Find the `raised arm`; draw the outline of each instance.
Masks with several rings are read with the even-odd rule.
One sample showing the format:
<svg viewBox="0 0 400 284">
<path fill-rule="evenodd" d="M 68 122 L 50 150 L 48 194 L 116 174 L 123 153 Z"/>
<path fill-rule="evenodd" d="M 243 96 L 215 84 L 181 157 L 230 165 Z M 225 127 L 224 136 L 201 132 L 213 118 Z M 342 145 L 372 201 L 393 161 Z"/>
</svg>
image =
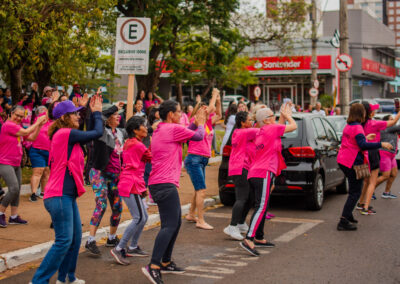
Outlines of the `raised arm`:
<svg viewBox="0 0 400 284">
<path fill-rule="evenodd" d="M 391 127 L 395 125 L 396 125 L 396 124 L 398 121 L 400 117 L 400 112 L 398 112 L 394 119 L 394 120 L 387 121 L 387 127 Z"/>
<path fill-rule="evenodd" d="M 40 116 L 35 123 L 29 127 L 25 129 L 23 128 L 20 129 L 16 134 L 17 137 L 30 135 L 31 134 L 36 131 L 39 133 L 40 129 L 41 126 L 47 121 L 47 117 L 43 116 Z M 34 140 L 29 140 L 29 137 L 28 139 L 29 141 L 33 141 Z M 35 138 L 36 140 L 36 137 Z"/>
</svg>

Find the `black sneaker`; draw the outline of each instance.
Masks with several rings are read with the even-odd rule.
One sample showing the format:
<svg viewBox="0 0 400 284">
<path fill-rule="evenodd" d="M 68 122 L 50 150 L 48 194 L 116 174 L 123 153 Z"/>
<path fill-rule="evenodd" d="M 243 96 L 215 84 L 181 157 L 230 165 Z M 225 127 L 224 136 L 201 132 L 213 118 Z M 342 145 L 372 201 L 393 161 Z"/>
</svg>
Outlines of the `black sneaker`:
<svg viewBox="0 0 400 284">
<path fill-rule="evenodd" d="M 151 269 L 150 264 L 142 268 L 142 272 L 148 279 L 151 283 L 156 284 L 164 284 L 164 282 L 162 281 L 160 269 Z"/>
<path fill-rule="evenodd" d="M 93 242 L 86 242 L 85 247 L 92 255 L 99 256 L 101 255 L 101 253 L 98 247 L 97 246 L 96 241 L 91 241 Z"/>
<path fill-rule="evenodd" d="M 349 221 L 350 220 L 344 219 L 346 218 L 341 218 L 340 221 L 337 226 L 337 230 L 340 231 L 352 231 L 357 230 L 357 226 Z"/>
<path fill-rule="evenodd" d="M 29 201 L 33 202 L 37 202 L 37 197 L 35 193 L 32 193 L 30 197 L 29 196 Z"/>
<path fill-rule="evenodd" d="M 149 254 L 141 249 L 138 245 L 136 248 L 132 249 L 131 249 L 128 247 L 126 251 L 126 255 L 129 257 L 137 256 L 140 257 L 144 257 L 149 256 Z"/>
<path fill-rule="evenodd" d="M 254 241 L 255 247 L 266 248 L 274 248 L 275 246 L 276 245 L 272 243 L 267 241 L 266 243 L 257 242 L 257 240 Z"/>
<path fill-rule="evenodd" d="M 1 214 L 3 215 L 0 215 L 0 227 L 2 228 L 6 228 L 7 226 L 5 214 Z"/>
<path fill-rule="evenodd" d="M 180 274 L 185 273 L 185 271 L 184 269 L 179 267 L 172 261 L 167 265 L 165 266 L 161 265 L 161 272 L 164 273 L 169 273 Z"/>
<path fill-rule="evenodd" d="M 28 224 L 28 221 L 24 220 L 18 215 L 16 218 L 12 218 L 10 217 L 8 222 L 9 224 L 18 225 L 22 225 L 20 224 L 24 225 Z"/>
<path fill-rule="evenodd" d="M 116 235 L 115 238 L 111 240 L 108 238 L 107 237 L 107 241 L 105 245 L 107 247 L 114 247 L 118 245 L 120 240 L 119 239 Z"/>
<path fill-rule="evenodd" d="M 253 256 L 258 256 L 260 255 L 258 251 L 254 248 L 253 249 L 249 246 L 247 244 L 245 241 L 241 241 L 243 242 L 240 242 L 240 246 L 249 253 Z"/>
<path fill-rule="evenodd" d="M 111 253 L 114 258 L 117 262 L 118 263 L 122 265 L 129 265 L 130 263 L 126 258 L 127 256 L 124 248 L 119 251 L 115 248 L 114 247 L 111 251 Z"/>
<path fill-rule="evenodd" d="M 358 222 L 359 221 L 353 218 L 355 217 L 352 217 L 347 219 L 349 222 L 357 224 Z"/>
</svg>

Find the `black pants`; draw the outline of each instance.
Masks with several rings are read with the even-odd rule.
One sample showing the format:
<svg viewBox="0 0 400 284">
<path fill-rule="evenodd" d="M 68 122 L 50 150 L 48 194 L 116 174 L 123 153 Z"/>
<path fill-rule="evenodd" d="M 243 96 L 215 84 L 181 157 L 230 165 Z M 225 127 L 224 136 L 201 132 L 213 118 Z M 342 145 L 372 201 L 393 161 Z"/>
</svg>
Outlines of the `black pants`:
<svg viewBox="0 0 400 284">
<path fill-rule="evenodd" d="M 265 179 L 261 178 L 250 178 L 249 182 L 251 190 L 254 191 L 255 206 L 254 210 L 249 227 L 249 231 L 248 231 L 245 239 L 254 240 L 254 236 L 258 240 L 264 240 L 264 229 L 265 219 L 268 208 L 269 202 L 269 198 L 271 191 L 272 181 L 274 174 L 268 171 Z"/>
<path fill-rule="evenodd" d="M 357 180 L 356 177 L 356 173 L 354 169 L 350 168 L 347 167 L 341 164 L 339 164 L 340 167 L 343 172 L 348 179 L 349 185 L 349 191 L 347 199 L 343 209 L 342 216 L 346 218 L 346 219 L 350 219 L 354 218 L 352 213 L 361 195 L 363 184 L 363 179 Z"/>
<path fill-rule="evenodd" d="M 151 194 L 154 201 L 158 206 L 161 223 L 161 228 L 155 240 L 151 261 L 151 263 L 160 266 L 161 262 L 167 262 L 171 261 L 171 257 L 174 246 L 181 224 L 181 210 L 180 201 L 177 189 L 175 185 L 170 183 L 160 184 L 150 185 L 149 188 Z"/>
<path fill-rule="evenodd" d="M 235 226 L 239 224 L 244 224 L 246 217 L 252 206 L 252 202 L 254 198 L 250 193 L 252 192 L 249 185 L 247 178 L 248 171 L 245 169 L 242 170 L 242 175 L 237 175 L 233 176 L 235 187 L 235 192 L 236 200 L 233 206 L 232 211 L 232 217 L 230 225 Z"/>
</svg>

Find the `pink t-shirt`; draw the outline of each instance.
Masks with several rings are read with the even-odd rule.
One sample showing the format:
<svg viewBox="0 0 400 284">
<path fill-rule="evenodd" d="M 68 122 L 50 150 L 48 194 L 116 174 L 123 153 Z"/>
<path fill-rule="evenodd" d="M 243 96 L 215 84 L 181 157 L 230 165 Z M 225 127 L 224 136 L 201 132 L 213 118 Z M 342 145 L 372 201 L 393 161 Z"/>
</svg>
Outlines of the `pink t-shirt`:
<svg viewBox="0 0 400 284">
<path fill-rule="evenodd" d="M 187 114 L 186 113 L 182 113 L 180 121 L 180 124 L 185 127 L 188 127 L 189 125 L 189 119 Z"/>
<path fill-rule="evenodd" d="M 271 171 L 272 173 L 276 174 L 280 173 L 281 165 L 281 153 L 282 147 L 281 142 L 281 138 L 284 134 L 286 126 L 281 124 L 270 124 L 268 125 L 264 125 L 259 131 L 255 139 L 256 151 L 253 163 L 250 168 L 248 174 L 248 178 L 266 178 L 267 171 Z"/>
<path fill-rule="evenodd" d="M 355 137 L 359 134 L 365 135 L 363 127 L 359 124 L 352 124 L 354 125 L 347 124 L 343 130 L 341 145 L 338 154 L 337 159 L 337 163 L 341 164 L 351 169 L 353 165 L 359 151 L 361 151 L 358 145 Z M 364 157 L 369 155 L 366 155 L 367 151 L 364 151 Z"/>
<path fill-rule="evenodd" d="M 154 100 L 150 101 L 149 100 L 145 100 L 144 103 L 144 105 L 146 109 L 150 107 L 159 103 L 158 100 Z"/>
<path fill-rule="evenodd" d="M 250 160 L 247 153 L 248 153 L 250 145 L 252 140 L 254 140 L 259 130 L 258 128 L 243 128 L 234 130 L 232 137 L 232 149 L 229 161 L 228 176 L 238 175 L 242 175 L 242 168 L 249 169 L 249 164 Z"/>
<path fill-rule="evenodd" d="M 376 134 L 376 138 L 372 140 L 369 140 L 369 142 L 380 142 L 380 131 L 386 129 L 387 127 L 387 121 L 382 121 L 369 119 L 365 124 L 364 127 L 365 136 L 372 133 Z"/>
<path fill-rule="evenodd" d="M 165 183 L 171 183 L 179 187 L 179 181 L 182 165 L 182 143 L 190 139 L 195 133 L 195 132 L 178 124 L 161 122 L 153 133 L 151 145 L 152 157 L 152 170 L 149 179 L 149 185 Z"/>
<path fill-rule="evenodd" d="M 3 125 L 1 129 L 0 138 L 0 164 L 15 166 L 15 167 L 20 166 L 23 152 L 22 147 L 22 137 L 17 137 L 16 135 L 22 127 L 19 125 L 9 120 L 7 120 Z"/>
<path fill-rule="evenodd" d="M 48 133 L 49 128 L 53 122 L 49 120 L 49 121 L 44 124 L 41 128 L 39 133 L 35 141 L 33 141 L 32 146 L 34 148 L 47 151 L 50 151 L 50 148 L 51 142 L 49 138 Z M 35 123 L 36 121 L 38 119 L 35 119 Z"/>
<path fill-rule="evenodd" d="M 44 97 L 42 100 L 41 104 L 43 105 L 52 103 L 52 98 L 50 97 Z"/>
<path fill-rule="evenodd" d="M 214 132 L 212 126 L 212 117 L 216 114 L 212 114 L 207 121 L 204 126 L 205 128 L 205 135 L 203 140 L 199 141 L 189 141 L 188 152 L 190 154 L 198 155 L 206 157 L 210 157 L 211 155 L 211 149 Z M 195 119 L 194 117 L 190 120 L 191 124 Z"/>
</svg>

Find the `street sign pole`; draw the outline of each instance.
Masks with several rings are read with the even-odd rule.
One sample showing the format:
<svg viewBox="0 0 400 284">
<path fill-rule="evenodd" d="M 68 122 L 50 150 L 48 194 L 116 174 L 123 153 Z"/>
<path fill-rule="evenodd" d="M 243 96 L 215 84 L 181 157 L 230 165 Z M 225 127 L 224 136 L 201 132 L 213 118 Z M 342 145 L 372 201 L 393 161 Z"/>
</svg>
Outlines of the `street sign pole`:
<svg viewBox="0 0 400 284">
<path fill-rule="evenodd" d="M 128 77 L 128 89 L 127 100 L 126 117 L 126 121 L 128 121 L 133 115 L 133 109 L 134 93 L 134 89 L 135 75 L 133 74 L 129 74 Z"/>
</svg>

